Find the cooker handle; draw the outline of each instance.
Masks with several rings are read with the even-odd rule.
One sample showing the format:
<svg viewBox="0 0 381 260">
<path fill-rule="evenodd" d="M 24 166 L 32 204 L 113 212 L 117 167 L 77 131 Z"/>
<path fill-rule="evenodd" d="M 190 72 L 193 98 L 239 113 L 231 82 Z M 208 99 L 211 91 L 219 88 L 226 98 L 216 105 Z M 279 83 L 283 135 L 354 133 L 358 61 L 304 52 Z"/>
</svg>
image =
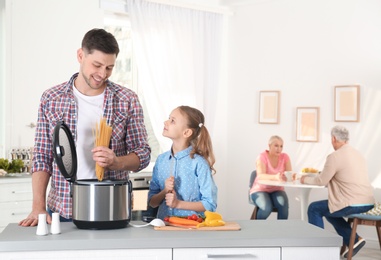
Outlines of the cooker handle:
<svg viewBox="0 0 381 260">
<path fill-rule="evenodd" d="M 128 180 L 128 193 L 127 198 L 130 198 L 127 201 L 127 206 L 128 222 L 131 218 L 132 220 L 132 209 L 133 199 L 132 188 L 132 184 L 131 180 Z"/>
<path fill-rule="evenodd" d="M 132 184 L 131 180 L 128 180 L 128 191 L 131 195 L 132 193 Z"/>
<path fill-rule="evenodd" d="M 73 183 L 71 182 L 69 182 L 69 190 L 70 198 L 73 198 Z"/>
</svg>

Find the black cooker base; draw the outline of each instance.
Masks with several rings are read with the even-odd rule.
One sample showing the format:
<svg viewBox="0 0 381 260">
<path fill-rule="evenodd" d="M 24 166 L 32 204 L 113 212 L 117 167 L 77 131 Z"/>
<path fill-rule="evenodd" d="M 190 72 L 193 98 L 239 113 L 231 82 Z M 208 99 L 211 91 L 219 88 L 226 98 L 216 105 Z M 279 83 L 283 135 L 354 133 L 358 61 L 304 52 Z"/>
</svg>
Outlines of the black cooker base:
<svg viewBox="0 0 381 260">
<path fill-rule="evenodd" d="M 124 228 L 128 226 L 129 220 L 108 221 L 88 221 L 74 220 L 73 218 L 73 223 L 80 229 L 91 229 L 95 230 L 108 229 L 117 229 Z"/>
</svg>

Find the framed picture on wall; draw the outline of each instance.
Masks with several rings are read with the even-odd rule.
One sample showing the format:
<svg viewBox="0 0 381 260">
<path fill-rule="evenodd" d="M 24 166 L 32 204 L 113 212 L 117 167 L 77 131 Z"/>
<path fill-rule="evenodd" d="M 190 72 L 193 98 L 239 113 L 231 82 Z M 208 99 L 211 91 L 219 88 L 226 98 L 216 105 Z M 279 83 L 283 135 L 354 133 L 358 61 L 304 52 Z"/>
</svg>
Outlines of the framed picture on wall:
<svg viewBox="0 0 381 260">
<path fill-rule="evenodd" d="M 349 85 L 347 86 L 335 86 L 334 91 L 334 121 L 339 122 L 359 122 L 360 108 L 360 85 Z"/>
<path fill-rule="evenodd" d="M 296 126 L 296 140 L 300 142 L 318 142 L 319 140 L 319 114 L 320 110 L 319 107 L 297 107 L 297 114 L 296 119 L 297 117 Z"/>
<path fill-rule="evenodd" d="M 278 124 L 280 119 L 279 117 L 280 107 L 280 91 L 260 91 L 259 110 L 259 123 L 262 124 Z"/>
</svg>

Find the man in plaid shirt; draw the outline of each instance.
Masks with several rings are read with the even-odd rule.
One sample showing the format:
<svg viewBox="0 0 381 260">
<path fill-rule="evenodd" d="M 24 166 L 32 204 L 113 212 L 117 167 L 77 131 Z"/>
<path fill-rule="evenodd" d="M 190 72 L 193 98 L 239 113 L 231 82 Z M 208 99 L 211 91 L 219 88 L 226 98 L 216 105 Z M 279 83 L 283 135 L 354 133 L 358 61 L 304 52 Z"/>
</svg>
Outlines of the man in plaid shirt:
<svg viewBox="0 0 381 260">
<path fill-rule="evenodd" d="M 95 172 L 95 163 L 105 168 L 104 179 L 127 179 L 129 171 L 138 171 L 144 169 L 149 164 L 151 151 L 147 139 L 147 134 L 144 124 L 143 111 L 137 95 L 132 91 L 108 80 L 112 73 L 119 50 L 118 44 L 113 35 L 102 29 L 93 29 L 86 33 L 82 41 L 82 46 L 77 52 L 77 59 L 80 65 L 79 72 L 73 75 L 68 82 L 56 86 L 45 91 L 42 96 L 40 102 L 33 155 L 32 179 L 33 191 L 33 202 L 32 211 L 27 218 L 18 223 L 22 226 L 36 226 L 38 222 L 38 214 L 45 213 L 60 212 L 61 221 L 71 221 L 72 215 L 72 202 L 69 192 L 69 183 L 60 172 L 54 160 L 53 153 L 52 134 L 57 123 L 63 120 L 69 128 L 75 141 L 78 161 L 77 179 L 96 179 Z M 106 118 L 107 124 L 113 127 L 110 147 L 94 147 L 93 129 L 102 117 Z M 51 188 L 46 201 L 46 189 L 51 178 Z M 51 216 L 47 213 L 47 221 L 51 224 Z"/>
</svg>

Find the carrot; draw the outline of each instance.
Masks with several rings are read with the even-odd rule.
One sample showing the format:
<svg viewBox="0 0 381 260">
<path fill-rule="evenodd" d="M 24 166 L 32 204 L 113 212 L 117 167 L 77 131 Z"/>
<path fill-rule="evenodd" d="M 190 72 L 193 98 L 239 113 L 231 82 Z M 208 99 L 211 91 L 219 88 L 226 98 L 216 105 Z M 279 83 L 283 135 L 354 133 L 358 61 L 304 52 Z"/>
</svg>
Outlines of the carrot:
<svg viewBox="0 0 381 260">
<path fill-rule="evenodd" d="M 169 216 L 168 222 L 174 224 L 184 225 L 189 226 L 195 226 L 199 224 L 199 222 L 194 220 L 191 220 L 179 217 L 171 216 L 170 218 Z"/>
</svg>

